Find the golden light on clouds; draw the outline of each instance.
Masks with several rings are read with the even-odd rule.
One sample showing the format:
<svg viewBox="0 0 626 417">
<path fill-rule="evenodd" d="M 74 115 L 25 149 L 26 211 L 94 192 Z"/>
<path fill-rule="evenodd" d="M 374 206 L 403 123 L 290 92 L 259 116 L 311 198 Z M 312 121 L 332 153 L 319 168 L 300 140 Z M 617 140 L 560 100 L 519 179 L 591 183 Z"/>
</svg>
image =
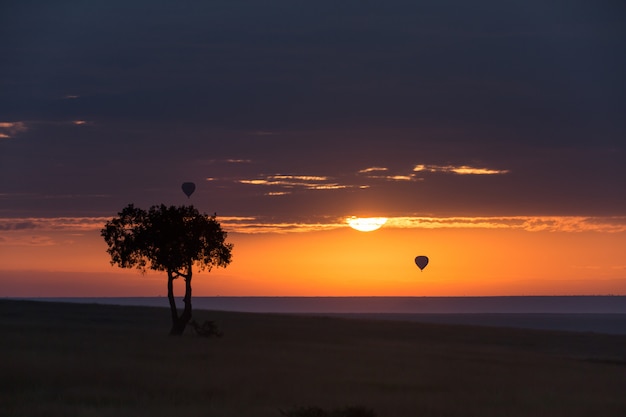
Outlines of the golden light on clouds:
<svg viewBox="0 0 626 417">
<path fill-rule="evenodd" d="M 294 189 L 297 188 L 309 190 L 335 190 L 355 187 L 354 186 L 341 184 L 331 181 L 330 177 L 323 176 L 275 174 L 259 178 L 251 179 L 240 179 L 236 181 L 242 184 L 251 185 L 274 186 Z M 289 193 L 284 191 L 282 192 L 276 192 L 266 193 L 266 195 L 283 195 Z"/>
<path fill-rule="evenodd" d="M 369 167 L 358 171 L 358 174 L 365 175 L 367 178 L 374 179 L 390 181 L 409 181 L 422 180 L 417 178 L 416 178 L 414 174 L 398 174 L 394 175 L 388 174 L 389 169 L 385 167 L 376 167 Z"/>
<path fill-rule="evenodd" d="M 9 138 L 13 137 L 17 134 L 26 131 L 27 129 L 25 122 L 17 121 L 19 122 L 0 122 L 0 138 Z"/>
<path fill-rule="evenodd" d="M 25 126 L 23 122 L 0 122 L 0 128 L 7 129 L 12 129 L 21 130 L 19 129 L 25 130 Z"/>
<path fill-rule="evenodd" d="M 379 228 L 383 225 L 390 229 L 467 229 L 506 229 L 530 232 L 563 232 L 572 233 L 587 232 L 610 233 L 626 233 L 626 216 L 602 217 L 562 216 L 521 216 L 499 217 L 341 217 L 321 217 L 317 219 L 307 219 L 279 222 L 261 217 L 219 216 L 218 220 L 228 232 L 248 234 L 267 233 L 301 233 L 341 229 L 351 222 L 358 226 Z M 111 218 L 105 217 L 57 217 L 55 218 L 0 218 L 0 230 L 5 235 L 4 243 L 10 243 L 8 236 L 10 232 L 42 232 L 59 231 L 75 233 L 85 233 L 99 230 Z"/>
<path fill-rule="evenodd" d="M 243 179 L 238 181 L 243 184 L 256 185 L 267 185 L 271 183 L 267 180 L 261 179 L 253 179 L 251 180 Z"/>
<path fill-rule="evenodd" d="M 414 172 L 451 173 L 462 175 L 497 175 L 506 174 L 510 172 L 509 170 L 501 170 L 486 168 L 481 168 L 464 165 L 459 166 L 449 165 L 430 165 L 418 164 L 413 169 Z"/>
<path fill-rule="evenodd" d="M 388 176 L 384 178 L 395 181 L 411 181 L 415 179 L 413 176 L 409 175 L 396 175 L 392 176 Z"/>
<path fill-rule="evenodd" d="M 483 168 L 477 168 L 466 166 L 462 166 L 458 167 L 452 168 L 452 172 L 463 175 L 488 175 L 505 174 L 509 172 L 508 170 L 499 170 Z"/>
<path fill-rule="evenodd" d="M 510 170 L 501 170 L 482 167 L 475 167 L 467 165 L 428 165 L 420 164 L 409 168 L 405 171 L 392 172 L 389 168 L 382 166 L 372 166 L 361 169 L 349 174 L 344 174 L 334 177 L 323 175 L 289 174 L 259 174 L 253 177 L 233 178 L 223 178 L 224 181 L 253 186 L 272 187 L 271 191 L 265 192 L 265 196 L 279 196 L 291 194 L 298 190 L 328 190 L 365 189 L 378 185 L 382 182 L 409 182 L 426 181 L 423 177 L 416 174 L 421 172 L 442 173 L 461 175 L 498 175 L 507 174 Z M 227 162 L 250 162 L 247 160 L 236 160 L 232 159 Z"/>
<path fill-rule="evenodd" d="M 389 217 L 386 227 L 406 229 L 513 229 L 534 232 L 546 231 L 553 232 L 591 232 L 614 233 L 626 232 L 626 217 L 622 216 L 604 217 L 562 216 L 505 216 L 501 217 Z"/>
<path fill-rule="evenodd" d="M 388 171 L 388 168 L 382 167 L 370 167 L 358 171 L 358 173 L 363 174 L 374 172 L 384 172 Z"/>
<path fill-rule="evenodd" d="M 422 178 L 418 178 L 413 175 L 367 175 L 367 178 L 376 180 L 395 181 L 414 181 L 423 180 Z"/>
<path fill-rule="evenodd" d="M 279 174 L 277 175 L 273 175 L 269 177 L 269 178 L 277 180 L 286 180 L 307 181 L 327 181 L 329 177 L 323 176 L 318 176 L 296 175 L 285 175 Z"/>
</svg>

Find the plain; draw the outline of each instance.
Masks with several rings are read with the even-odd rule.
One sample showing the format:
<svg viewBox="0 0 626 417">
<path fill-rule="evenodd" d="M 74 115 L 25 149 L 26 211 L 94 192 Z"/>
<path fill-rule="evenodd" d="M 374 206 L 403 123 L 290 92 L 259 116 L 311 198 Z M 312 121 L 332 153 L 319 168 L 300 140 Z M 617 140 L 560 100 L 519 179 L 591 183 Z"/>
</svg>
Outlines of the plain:
<svg viewBox="0 0 626 417">
<path fill-rule="evenodd" d="M 538 416 L 561 417 L 626 415 L 626 335 L 563 332 L 307 316 L 299 315 L 195 311 L 196 321 L 214 320 L 225 335 L 220 338 L 197 337 L 190 329 L 181 337 L 168 336 L 169 310 L 161 308 L 0 300 L 0 415 L 18 417 L 138 417 L 142 416 L 229 417 L 279 417 L 282 410 L 313 406 L 328 409 L 356 406 L 373 410 L 378 417 L 462 416 L 467 417 Z"/>
</svg>

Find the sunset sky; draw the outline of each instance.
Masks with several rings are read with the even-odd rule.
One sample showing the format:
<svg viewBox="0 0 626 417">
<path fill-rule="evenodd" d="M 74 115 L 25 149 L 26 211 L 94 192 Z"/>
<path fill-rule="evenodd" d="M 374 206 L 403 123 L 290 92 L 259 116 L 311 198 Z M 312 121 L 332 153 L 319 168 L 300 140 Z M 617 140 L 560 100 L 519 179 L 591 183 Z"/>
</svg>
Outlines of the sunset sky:
<svg viewBox="0 0 626 417">
<path fill-rule="evenodd" d="M 194 295 L 428 296 L 626 294 L 626 5 L 623 1 L 465 0 L 256 1 L 70 0 L 12 1 L 0 4 L 0 296 L 153 296 L 166 294 L 166 275 L 111 267 L 99 229 L 129 202 L 139 206 L 192 204 L 205 213 L 216 213 L 234 248 L 231 266 L 194 276 Z M 387 217 L 387 222 L 375 232 L 358 232 L 346 224 L 351 217 Z M 184 181 L 196 182 L 196 192 L 188 199 L 180 189 Z M 413 262 L 417 255 L 429 256 L 430 264 L 421 272 Z"/>
</svg>

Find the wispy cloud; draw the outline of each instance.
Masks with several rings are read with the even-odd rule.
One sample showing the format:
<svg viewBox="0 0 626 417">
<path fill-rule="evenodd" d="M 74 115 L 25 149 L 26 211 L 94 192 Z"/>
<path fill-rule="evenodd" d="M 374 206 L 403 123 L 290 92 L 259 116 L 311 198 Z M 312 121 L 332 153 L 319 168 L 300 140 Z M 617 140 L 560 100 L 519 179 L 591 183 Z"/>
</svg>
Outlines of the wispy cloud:
<svg viewBox="0 0 626 417">
<path fill-rule="evenodd" d="M 510 172 L 509 170 L 503 170 L 480 167 L 474 167 L 466 165 L 454 166 L 456 165 L 432 165 L 418 164 L 412 169 L 415 172 L 452 173 L 462 175 L 493 175 L 506 174 Z"/>
<path fill-rule="evenodd" d="M 508 217 L 393 217 L 388 220 L 385 227 L 438 229 L 443 228 L 458 228 L 467 229 L 471 228 L 494 229 L 516 229 L 531 232 L 547 231 L 552 232 L 602 232 L 611 233 L 626 232 L 626 217 L 594 217 L 572 216 L 512 216 Z"/>
<path fill-rule="evenodd" d="M 414 175 L 368 175 L 367 178 L 372 179 L 378 180 L 393 181 L 420 181 L 424 179 L 422 178 L 417 177 Z"/>
<path fill-rule="evenodd" d="M 0 239 L 0 246 L 4 245 L 9 246 L 50 246 L 64 244 L 69 236 L 81 235 L 87 233 L 97 233 L 104 225 L 110 219 L 101 217 L 58 217 L 54 218 L 0 218 L 0 230 L 2 233 L 2 239 Z M 59 238 L 61 232 L 63 237 Z"/>
<path fill-rule="evenodd" d="M 9 239 L 4 237 L 0 239 L 0 246 L 4 245 L 17 246 L 54 246 L 60 243 L 51 236 L 41 235 L 19 235 L 17 236 L 13 236 Z"/>
<path fill-rule="evenodd" d="M 238 164 L 245 163 L 249 163 L 253 162 L 249 159 L 237 159 L 231 158 L 233 159 L 227 159 L 226 162 L 229 163 Z"/>
<path fill-rule="evenodd" d="M 419 180 L 415 176 L 409 175 L 390 175 L 392 176 L 387 176 L 384 178 L 390 180 L 395 181 L 410 181 Z M 421 179 L 421 178 L 419 179 L 420 181 Z"/>
<path fill-rule="evenodd" d="M 364 176 L 369 179 L 381 180 L 392 181 L 410 181 L 423 180 L 420 178 L 416 177 L 416 175 L 411 173 L 407 174 L 389 174 L 389 169 L 385 167 L 374 166 L 359 170 L 358 174 Z"/>
<path fill-rule="evenodd" d="M 275 179 L 282 180 L 286 180 L 307 181 L 326 181 L 330 178 L 325 176 L 324 176 L 290 175 L 282 175 L 278 174 L 280 175 L 274 175 L 270 177 Z"/>
<path fill-rule="evenodd" d="M 269 196 L 282 196 L 302 191 L 358 189 L 364 189 L 378 186 L 385 182 L 411 182 L 426 181 L 418 172 L 440 172 L 464 175 L 482 175 L 505 174 L 509 172 L 508 170 L 498 170 L 486 168 L 478 168 L 465 165 L 456 166 L 450 165 L 417 165 L 412 168 L 408 167 L 405 172 L 400 171 L 392 172 L 389 167 L 375 165 L 360 169 L 349 174 L 344 174 L 334 177 L 323 175 L 291 174 L 259 174 L 248 177 L 208 177 L 207 181 L 235 183 L 247 186 L 266 187 L 267 191 L 262 194 Z M 221 161 L 233 164 L 251 163 L 246 159 L 228 159 Z"/>
<path fill-rule="evenodd" d="M 19 133 L 24 132 L 28 129 L 25 122 L 20 121 L 16 122 L 0 122 L 0 138 L 5 138 L 5 139 L 13 137 Z"/>
<path fill-rule="evenodd" d="M 399 229 L 500 229 L 521 230 L 529 232 L 565 232 L 569 233 L 584 232 L 617 233 L 626 233 L 626 217 L 592 217 L 558 216 L 541 217 L 527 216 L 512 216 L 509 217 L 389 217 L 383 227 Z M 257 217 L 235 218 L 223 217 L 219 219 L 225 229 L 237 233 L 277 233 L 323 231 L 348 227 L 348 220 L 355 218 L 352 216 L 334 218 L 321 218 L 317 220 L 309 221 L 278 222 L 268 219 Z"/>
<path fill-rule="evenodd" d="M 358 171 L 359 174 L 366 174 L 374 172 L 374 173 L 387 172 L 388 170 L 388 168 L 384 167 L 378 167 L 374 166 L 376 167 L 369 167 Z"/>
<path fill-rule="evenodd" d="M 328 218 L 322 218 L 317 221 L 299 221 L 277 222 L 257 217 L 240 218 L 228 217 L 221 217 L 219 220 L 225 230 L 235 233 L 249 234 L 270 233 L 294 233 L 315 232 L 333 230 L 346 227 L 345 219 L 341 218 L 330 219 Z"/>
<path fill-rule="evenodd" d="M 53 231 L 80 232 L 101 229 L 110 218 L 106 217 L 52 217 L 48 218 L 0 218 L 0 231 L 22 231 L 26 230 Z"/>
<path fill-rule="evenodd" d="M 26 121 L 7 122 L 0 122 L 0 138 L 8 139 L 15 137 L 19 134 L 28 131 L 31 126 L 64 126 L 71 125 L 78 126 L 93 125 L 93 122 L 85 120 L 48 121 L 31 121 L 25 122 Z"/>
<path fill-rule="evenodd" d="M 521 230 L 529 232 L 559 232 L 570 233 L 587 232 L 610 233 L 626 233 L 626 216 L 616 217 L 548 216 L 512 216 L 508 217 L 388 217 L 383 229 L 498 229 Z M 58 217 L 54 218 L 0 218 L 0 231 L 4 232 L 0 244 L 16 244 L 18 240 L 25 244 L 30 241 L 28 235 L 45 235 L 45 233 L 62 232 L 70 234 L 83 233 L 97 233 L 110 218 L 106 217 Z M 227 232 L 248 234 L 269 233 L 298 233 L 334 230 L 349 227 L 348 222 L 354 216 L 336 217 L 323 217 L 312 219 L 277 221 L 273 218 L 224 216 L 217 219 Z M 31 244 L 51 244 L 49 239 L 37 238 Z"/>
<path fill-rule="evenodd" d="M 326 176 L 303 175 L 272 174 L 274 175 L 263 175 L 253 179 L 240 179 L 236 181 L 242 184 L 258 186 L 272 186 L 288 190 L 277 191 L 273 190 L 265 194 L 267 195 L 283 195 L 289 193 L 289 190 L 297 189 L 314 190 L 333 190 L 349 188 L 355 188 L 355 185 L 341 184 L 331 178 Z"/>
</svg>

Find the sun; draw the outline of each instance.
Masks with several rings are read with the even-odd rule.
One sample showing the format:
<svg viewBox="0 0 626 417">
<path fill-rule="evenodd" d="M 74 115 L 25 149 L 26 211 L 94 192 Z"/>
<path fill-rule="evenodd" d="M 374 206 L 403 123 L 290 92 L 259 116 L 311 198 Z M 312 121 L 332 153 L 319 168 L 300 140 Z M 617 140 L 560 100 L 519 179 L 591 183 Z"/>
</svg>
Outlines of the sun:
<svg viewBox="0 0 626 417">
<path fill-rule="evenodd" d="M 356 230 L 363 232 L 368 232 L 377 230 L 385 224 L 388 218 L 381 217 L 361 218 L 353 216 L 346 219 L 346 221 L 350 227 Z"/>
</svg>

